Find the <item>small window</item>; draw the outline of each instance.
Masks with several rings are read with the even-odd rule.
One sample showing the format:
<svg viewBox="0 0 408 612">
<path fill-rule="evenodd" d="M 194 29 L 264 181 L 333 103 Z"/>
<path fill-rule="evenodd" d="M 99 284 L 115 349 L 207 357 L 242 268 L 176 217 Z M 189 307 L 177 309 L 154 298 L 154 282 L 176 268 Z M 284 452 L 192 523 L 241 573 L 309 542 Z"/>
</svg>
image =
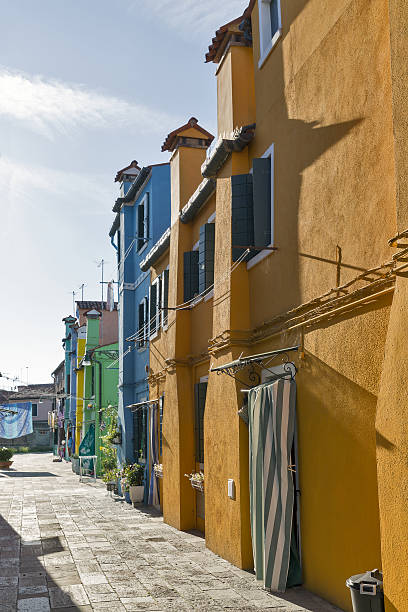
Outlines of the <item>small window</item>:
<svg viewBox="0 0 408 612">
<path fill-rule="evenodd" d="M 37 417 L 38 415 L 38 407 L 37 403 L 32 403 L 32 415 L 33 417 Z"/>
<path fill-rule="evenodd" d="M 149 195 L 147 192 L 141 201 L 138 206 L 137 213 L 137 248 L 138 252 L 142 251 L 147 245 L 149 238 Z"/>
<path fill-rule="evenodd" d="M 280 37 L 282 25 L 281 20 L 281 13 L 280 0 L 259 0 L 259 19 L 260 41 L 260 54 L 259 67 L 260 67 Z"/>
</svg>

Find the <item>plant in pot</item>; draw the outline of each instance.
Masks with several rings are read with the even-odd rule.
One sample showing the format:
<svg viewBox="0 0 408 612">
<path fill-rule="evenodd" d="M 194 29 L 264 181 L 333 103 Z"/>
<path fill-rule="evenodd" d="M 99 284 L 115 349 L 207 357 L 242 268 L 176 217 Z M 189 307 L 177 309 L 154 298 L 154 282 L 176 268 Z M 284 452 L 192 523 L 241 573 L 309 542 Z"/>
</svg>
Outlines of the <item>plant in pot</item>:
<svg viewBox="0 0 408 612">
<path fill-rule="evenodd" d="M 126 482 L 129 489 L 129 493 L 132 504 L 143 502 L 144 490 L 143 482 L 144 480 L 144 471 L 145 469 L 143 465 L 136 463 L 126 467 Z"/>
<path fill-rule="evenodd" d="M 193 472 L 189 474 L 185 474 L 185 475 L 190 481 L 192 487 L 197 490 L 201 492 L 204 492 L 204 473 L 200 471 L 201 472 Z"/>
<path fill-rule="evenodd" d="M 10 461 L 11 457 L 15 454 L 14 453 L 13 449 L 5 447 L 1 447 L 3 448 L 0 448 L 0 469 L 8 469 L 14 461 Z"/>
<path fill-rule="evenodd" d="M 117 475 L 116 471 L 111 469 L 112 470 L 107 470 L 104 474 L 102 478 L 105 483 L 106 483 L 106 487 L 108 491 L 114 491 L 115 487 L 117 488 Z"/>
</svg>

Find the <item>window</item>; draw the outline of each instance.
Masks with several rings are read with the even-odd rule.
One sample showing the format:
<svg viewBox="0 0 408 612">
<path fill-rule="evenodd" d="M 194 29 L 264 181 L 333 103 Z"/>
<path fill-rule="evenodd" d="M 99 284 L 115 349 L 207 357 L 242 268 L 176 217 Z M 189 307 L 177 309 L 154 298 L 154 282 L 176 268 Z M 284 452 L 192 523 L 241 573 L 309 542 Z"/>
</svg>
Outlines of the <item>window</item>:
<svg viewBox="0 0 408 612">
<path fill-rule="evenodd" d="M 204 463 L 204 417 L 207 387 L 207 382 L 195 383 L 195 452 L 196 462 L 200 463 Z"/>
<path fill-rule="evenodd" d="M 163 271 L 161 279 L 162 290 L 161 295 L 161 324 L 163 329 L 167 329 L 168 323 L 168 309 L 167 311 L 168 303 L 169 279 L 169 270 L 167 269 Z"/>
<path fill-rule="evenodd" d="M 148 336 L 148 314 L 149 310 L 148 306 L 150 301 L 146 295 L 139 304 L 138 313 L 138 343 L 137 341 L 138 348 L 144 348 L 147 342 Z"/>
<path fill-rule="evenodd" d="M 147 453 L 147 408 L 144 406 L 133 412 L 133 429 L 134 433 L 133 440 L 133 448 L 135 460 L 145 464 Z"/>
<path fill-rule="evenodd" d="M 263 251 L 262 247 L 273 246 L 274 240 L 274 149 L 272 145 L 261 158 L 254 158 L 252 174 L 231 176 L 232 200 L 232 227 L 233 261 L 237 260 L 243 253 L 248 246 L 254 247 L 245 260 L 250 260 L 249 268 L 272 251 L 268 250 Z"/>
<path fill-rule="evenodd" d="M 147 192 L 139 204 L 137 210 L 137 248 L 138 252 L 142 251 L 147 245 L 149 238 L 149 195 Z"/>
<path fill-rule="evenodd" d="M 184 301 L 186 302 L 192 299 L 196 295 L 198 294 L 198 282 L 199 260 L 199 251 L 190 251 L 184 253 Z"/>
<path fill-rule="evenodd" d="M 207 223 L 200 227 L 199 248 L 199 293 L 203 292 L 213 284 L 214 280 L 214 257 L 215 235 L 215 223 Z"/>
<path fill-rule="evenodd" d="M 259 6 L 259 18 L 260 40 L 260 57 L 258 65 L 259 69 L 261 67 L 278 40 L 280 38 L 282 25 L 281 20 L 281 13 L 280 0 L 260 0 L 258 4 Z"/>
<path fill-rule="evenodd" d="M 184 253 L 184 301 L 188 301 L 194 298 L 194 296 L 202 293 L 212 285 L 214 281 L 214 258 L 215 236 L 215 223 L 207 223 L 200 227 L 200 233 L 198 245 L 198 251 L 196 250 Z"/>
<path fill-rule="evenodd" d="M 157 333 L 160 326 L 161 314 L 161 309 L 160 311 L 162 294 L 161 278 L 159 275 L 154 281 L 150 287 L 149 303 L 150 305 L 149 328 L 149 338 L 155 337 Z"/>
<path fill-rule="evenodd" d="M 32 403 L 32 415 L 33 417 L 37 417 L 38 415 L 38 407 L 37 403 Z"/>
</svg>

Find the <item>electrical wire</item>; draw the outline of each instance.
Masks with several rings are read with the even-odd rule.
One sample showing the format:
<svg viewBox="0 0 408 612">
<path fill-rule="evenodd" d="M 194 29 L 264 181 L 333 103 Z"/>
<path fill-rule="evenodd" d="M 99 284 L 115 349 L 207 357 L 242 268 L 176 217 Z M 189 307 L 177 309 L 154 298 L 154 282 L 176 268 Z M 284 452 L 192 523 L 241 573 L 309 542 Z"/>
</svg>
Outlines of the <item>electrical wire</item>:
<svg viewBox="0 0 408 612">
<path fill-rule="evenodd" d="M 182 310 L 190 308 L 198 303 L 214 289 L 214 283 L 202 292 L 189 300 L 170 309 L 174 311 Z M 229 271 L 222 276 L 220 280 L 217 280 L 218 283 L 223 283 L 228 277 L 239 265 L 243 261 L 250 251 L 250 249 L 246 249 L 232 266 Z M 148 320 L 144 326 L 125 339 L 128 341 L 133 341 L 137 342 L 144 338 L 145 332 L 151 323 Z M 157 318 L 161 316 L 161 311 L 150 321 L 156 322 Z"/>
</svg>

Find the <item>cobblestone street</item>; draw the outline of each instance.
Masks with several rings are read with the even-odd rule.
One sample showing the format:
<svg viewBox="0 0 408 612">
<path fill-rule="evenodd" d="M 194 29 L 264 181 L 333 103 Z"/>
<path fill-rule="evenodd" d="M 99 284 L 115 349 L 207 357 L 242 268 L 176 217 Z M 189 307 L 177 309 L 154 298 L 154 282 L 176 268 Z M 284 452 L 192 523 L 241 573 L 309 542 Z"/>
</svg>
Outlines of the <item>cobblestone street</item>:
<svg viewBox="0 0 408 612">
<path fill-rule="evenodd" d="M 163 523 L 161 516 L 147 509 L 135 509 L 121 499 L 112 499 L 101 484 L 81 484 L 68 463 L 53 463 L 51 454 L 15 455 L 12 470 L 0 472 L 1 485 L 0 514 L 0 611 L 45 612 L 49 610 L 140 610 L 163 611 L 206 610 L 217 611 L 225 609 L 244 610 L 276 609 L 282 612 L 306 610 L 312 612 L 334 611 L 338 609 L 300 589 L 292 589 L 282 597 L 271 595 L 259 588 L 252 573 L 241 571 L 205 548 L 205 539 L 193 534 L 178 531 Z"/>
</svg>

